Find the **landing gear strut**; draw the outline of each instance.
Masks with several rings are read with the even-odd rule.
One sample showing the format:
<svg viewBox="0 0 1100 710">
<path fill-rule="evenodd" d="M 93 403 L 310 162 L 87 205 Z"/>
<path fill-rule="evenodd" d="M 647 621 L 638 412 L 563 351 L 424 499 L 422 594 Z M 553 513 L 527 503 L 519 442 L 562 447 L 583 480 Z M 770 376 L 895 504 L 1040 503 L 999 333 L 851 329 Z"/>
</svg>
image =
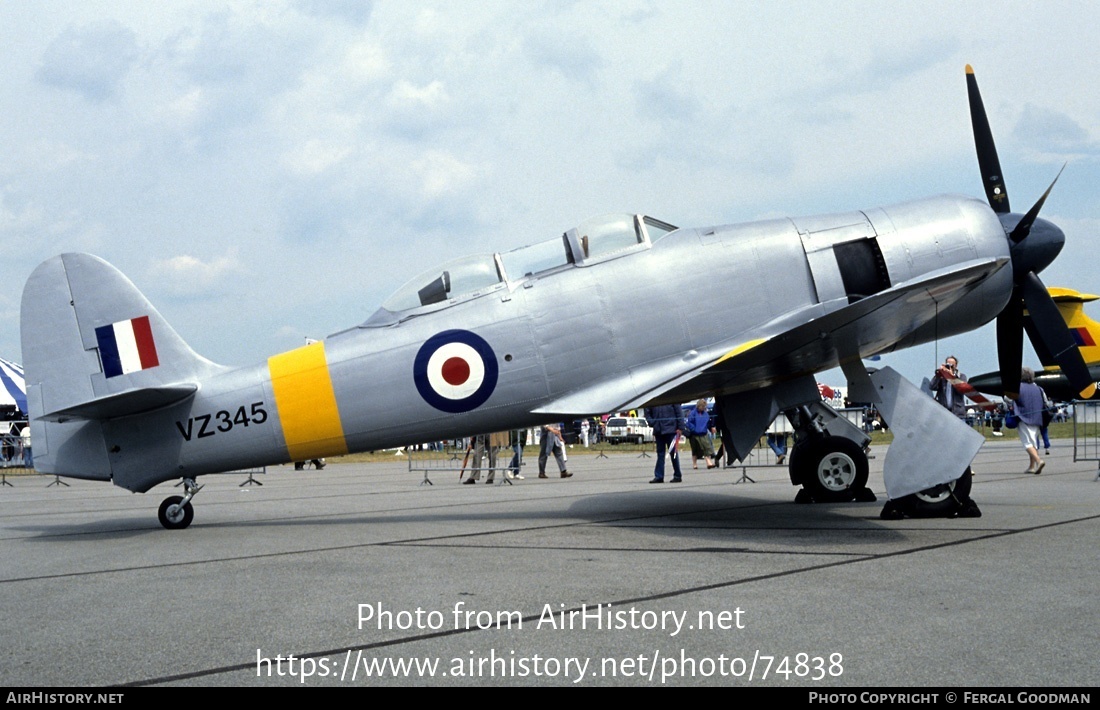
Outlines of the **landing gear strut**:
<svg viewBox="0 0 1100 710">
<path fill-rule="evenodd" d="M 191 478 L 183 479 L 185 496 L 171 496 L 165 499 L 160 506 L 158 513 L 158 517 L 163 527 L 170 530 L 187 528 L 192 522 L 194 515 L 194 511 L 190 501 L 202 487 L 196 484 L 195 480 Z"/>
</svg>

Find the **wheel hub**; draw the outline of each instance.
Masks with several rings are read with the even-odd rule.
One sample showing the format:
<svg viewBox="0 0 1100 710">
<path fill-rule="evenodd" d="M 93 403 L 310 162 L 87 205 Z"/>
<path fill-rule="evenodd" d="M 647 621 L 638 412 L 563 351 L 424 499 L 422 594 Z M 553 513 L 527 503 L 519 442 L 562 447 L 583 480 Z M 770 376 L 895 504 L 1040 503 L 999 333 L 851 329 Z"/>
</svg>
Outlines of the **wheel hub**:
<svg viewBox="0 0 1100 710">
<path fill-rule="evenodd" d="M 819 464 L 818 477 L 824 487 L 832 491 L 843 491 L 850 488 L 856 477 L 856 466 L 854 461 L 846 455 L 839 453 L 834 453 L 823 458 Z"/>
<path fill-rule="evenodd" d="M 920 500 L 927 503 L 938 503 L 943 501 L 950 497 L 955 485 L 955 481 L 948 484 L 942 484 L 916 493 L 915 496 Z"/>
</svg>

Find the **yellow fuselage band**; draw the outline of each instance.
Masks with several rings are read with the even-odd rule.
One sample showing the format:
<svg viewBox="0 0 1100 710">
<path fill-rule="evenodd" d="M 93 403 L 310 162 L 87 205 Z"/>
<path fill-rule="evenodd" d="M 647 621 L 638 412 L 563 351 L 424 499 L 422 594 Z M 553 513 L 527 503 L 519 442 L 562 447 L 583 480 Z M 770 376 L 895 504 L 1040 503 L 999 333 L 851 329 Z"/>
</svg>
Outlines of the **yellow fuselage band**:
<svg viewBox="0 0 1100 710">
<path fill-rule="evenodd" d="M 347 454 L 347 446 L 342 427 L 323 342 L 318 342 L 284 353 L 270 357 L 268 363 L 276 406 L 290 458 L 295 462 L 326 456 Z"/>
</svg>

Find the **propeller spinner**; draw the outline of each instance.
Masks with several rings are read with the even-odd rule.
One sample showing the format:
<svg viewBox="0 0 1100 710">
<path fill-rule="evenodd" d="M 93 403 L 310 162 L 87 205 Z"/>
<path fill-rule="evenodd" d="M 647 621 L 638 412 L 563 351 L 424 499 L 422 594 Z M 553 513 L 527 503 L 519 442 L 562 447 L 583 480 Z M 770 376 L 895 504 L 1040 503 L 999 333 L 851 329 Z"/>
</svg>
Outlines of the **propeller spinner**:
<svg viewBox="0 0 1100 710">
<path fill-rule="evenodd" d="M 1054 224 L 1037 216 L 1057 180 L 1058 175 L 1037 202 L 1023 215 L 1011 211 L 994 141 L 972 67 L 967 64 L 966 73 L 971 117 L 978 160 L 988 201 L 1004 227 L 1009 242 L 1013 273 L 1013 294 L 997 319 L 997 343 L 1000 374 L 1005 396 L 1011 398 L 1018 396 L 1022 361 L 1023 329 L 1023 312 L 1026 307 L 1035 325 L 1034 332 L 1029 334 L 1036 349 L 1046 348 L 1082 398 L 1092 397 L 1096 389 L 1083 358 L 1056 305 L 1037 274 L 1054 261 L 1064 244 L 1064 232 Z"/>
</svg>

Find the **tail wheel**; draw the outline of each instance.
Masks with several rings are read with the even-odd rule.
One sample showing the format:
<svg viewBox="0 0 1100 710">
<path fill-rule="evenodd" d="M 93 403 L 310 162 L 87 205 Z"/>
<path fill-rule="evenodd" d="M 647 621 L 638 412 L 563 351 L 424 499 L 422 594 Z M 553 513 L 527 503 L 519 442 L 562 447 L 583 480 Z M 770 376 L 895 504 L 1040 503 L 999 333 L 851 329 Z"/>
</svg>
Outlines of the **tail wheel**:
<svg viewBox="0 0 1100 710">
<path fill-rule="evenodd" d="M 163 501 L 158 512 L 158 517 L 163 527 L 167 529 L 186 529 L 191 523 L 194 516 L 193 506 L 188 502 L 181 505 L 183 498 L 179 496 L 170 496 Z"/>
<path fill-rule="evenodd" d="M 839 437 L 830 437 L 815 440 L 798 446 L 791 452 L 790 467 L 794 478 L 817 502 L 844 502 L 853 500 L 857 492 L 866 488 L 869 472 L 867 457 L 859 445 L 850 440 Z"/>
</svg>

